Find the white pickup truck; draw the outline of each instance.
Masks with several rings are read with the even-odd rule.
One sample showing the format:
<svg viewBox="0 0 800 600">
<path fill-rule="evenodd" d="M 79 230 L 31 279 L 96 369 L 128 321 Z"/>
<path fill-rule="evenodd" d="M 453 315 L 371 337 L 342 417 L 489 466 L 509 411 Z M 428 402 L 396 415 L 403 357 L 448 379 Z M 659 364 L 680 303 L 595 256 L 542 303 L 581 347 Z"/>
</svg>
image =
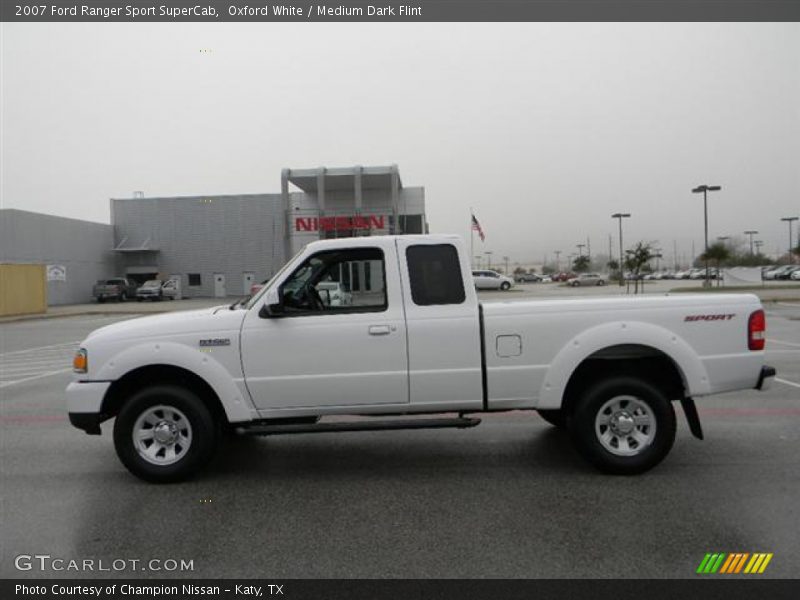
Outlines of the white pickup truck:
<svg viewBox="0 0 800 600">
<path fill-rule="evenodd" d="M 222 437 L 232 433 L 256 435 L 475 426 L 481 421 L 470 415 L 492 411 L 535 410 L 551 424 L 568 429 L 579 452 L 603 472 L 638 474 L 661 462 L 673 445 L 677 427 L 673 401 L 681 401 L 693 435 L 703 438 L 693 398 L 735 390 L 766 389 L 776 371 L 764 365 L 765 315 L 754 295 L 694 295 L 478 302 L 463 241 L 454 235 L 342 238 L 311 243 L 283 267 L 264 289 L 244 303 L 135 319 L 107 326 L 90 334 L 74 357 L 74 380 L 66 390 L 71 424 L 91 434 L 100 434 L 100 423 L 116 416 L 113 438 L 119 458 L 132 473 L 148 481 L 165 482 L 187 478 L 208 462 Z M 350 303 L 337 305 L 324 302 L 317 286 L 336 281 L 350 291 Z M 340 415 L 359 415 L 349 421 Z"/>
</svg>

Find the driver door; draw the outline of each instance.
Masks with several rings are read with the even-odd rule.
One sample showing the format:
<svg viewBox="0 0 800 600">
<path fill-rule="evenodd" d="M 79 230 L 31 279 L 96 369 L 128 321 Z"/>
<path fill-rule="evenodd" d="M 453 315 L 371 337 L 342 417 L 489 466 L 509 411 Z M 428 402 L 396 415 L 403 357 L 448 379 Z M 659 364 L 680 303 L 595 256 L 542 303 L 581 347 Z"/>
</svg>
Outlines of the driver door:
<svg viewBox="0 0 800 600">
<path fill-rule="evenodd" d="M 379 248 L 363 247 L 320 252 L 307 258 L 280 286 L 283 311 L 273 316 L 260 316 L 257 307 L 249 311 L 243 325 L 241 341 L 242 361 L 246 384 L 258 410 L 366 406 L 376 404 L 405 404 L 409 402 L 406 328 L 397 269 L 387 269 L 383 251 Z M 346 305 L 330 306 L 315 289 L 320 282 L 338 282 L 352 300 Z"/>
</svg>

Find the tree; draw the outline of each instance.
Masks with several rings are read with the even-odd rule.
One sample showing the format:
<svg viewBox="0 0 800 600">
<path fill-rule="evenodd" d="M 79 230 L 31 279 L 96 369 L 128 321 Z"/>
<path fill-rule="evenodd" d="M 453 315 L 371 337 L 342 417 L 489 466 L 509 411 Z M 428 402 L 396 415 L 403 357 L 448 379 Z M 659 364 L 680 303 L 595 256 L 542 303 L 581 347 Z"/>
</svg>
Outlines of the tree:
<svg viewBox="0 0 800 600">
<path fill-rule="evenodd" d="M 588 256 L 582 256 L 576 257 L 573 262 L 573 268 L 577 274 L 578 273 L 589 271 L 590 266 L 590 260 Z"/>
<path fill-rule="evenodd" d="M 513 274 L 516 275 L 522 275 L 526 273 L 525 269 L 519 266 L 518 266 L 514 269 Z"/>
<path fill-rule="evenodd" d="M 626 259 L 624 263 L 625 269 L 631 272 L 634 280 L 634 293 L 637 294 L 639 289 L 640 274 L 644 268 L 655 256 L 655 252 L 652 243 L 647 243 L 640 240 L 633 248 L 626 250 Z"/>
<path fill-rule="evenodd" d="M 731 254 L 730 250 L 721 242 L 717 242 L 708 247 L 707 251 L 700 256 L 703 261 L 711 261 L 716 263 L 718 273 L 722 262 L 727 260 L 730 258 Z M 719 285 L 719 278 L 717 281 L 717 285 Z"/>
</svg>

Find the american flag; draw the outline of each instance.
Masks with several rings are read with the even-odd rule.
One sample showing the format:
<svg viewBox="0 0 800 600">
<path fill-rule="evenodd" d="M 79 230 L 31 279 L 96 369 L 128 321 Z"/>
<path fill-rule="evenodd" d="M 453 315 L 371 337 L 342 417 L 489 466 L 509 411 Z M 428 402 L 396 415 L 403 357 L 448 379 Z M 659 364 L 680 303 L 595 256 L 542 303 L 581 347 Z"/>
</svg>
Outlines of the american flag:
<svg viewBox="0 0 800 600">
<path fill-rule="evenodd" d="M 485 241 L 485 236 L 480 224 L 474 214 L 471 215 L 472 225 L 472 231 L 477 231 L 482 242 Z"/>
</svg>

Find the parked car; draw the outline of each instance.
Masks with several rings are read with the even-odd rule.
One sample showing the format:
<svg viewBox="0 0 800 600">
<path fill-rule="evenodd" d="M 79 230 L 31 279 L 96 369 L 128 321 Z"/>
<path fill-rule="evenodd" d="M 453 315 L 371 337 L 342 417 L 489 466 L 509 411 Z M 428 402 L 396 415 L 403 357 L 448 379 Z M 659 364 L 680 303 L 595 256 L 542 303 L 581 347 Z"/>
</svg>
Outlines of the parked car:
<svg viewBox="0 0 800 600">
<path fill-rule="evenodd" d="M 165 299 L 174 300 L 178 292 L 178 286 L 176 280 L 148 280 L 137 289 L 136 294 L 137 301 L 142 301 L 146 300 L 159 301 Z"/>
<path fill-rule="evenodd" d="M 250 290 L 250 295 L 253 296 L 259 292 L 268 282 L 270 278 L 268 278 L 259 283 L 255 283 L 251 285 Z"/>
<path fill-rule="evenodd" d="M 602 286 L 606 285 L 606 280 L 601 275 L 594 273 L 583 273 L 567 281 L 568 285 L 573 287 L 586 286 Z"/>
<path fill-rule="evenodd" d="M 125 301 L 136 296 L 138 286 L 135 281 L 124 278 L 111 278 L 113 279 L 99 280 L 93 287 L 93 296 L 100 304 L 109 299 L 114 299 L 121 302 Z"/>
<path fill-rule="evenodd" d="M 174 300 L 179 297 L 179 281 L 172 279 L 170 279 L 163 282 L 161 289 L 162 293 L 162 297 L 170 300 Z"/>
<path fill-rule="evenodd" d="M 783 280 L 788 280 L 793 279 L 795 273 L 796 273 L 800 270 L 800 266 L 795 265 L 780 274 L 776 279 Z"/>
<path fill-rule="evenodd" d="M 778 266 L 766 271 L 763 275 L 764 280 L 780 280 L 785 279 L 791 276 L 792 271 L 797 267 L 793 265 L 784 265 L 782 266 Z"/>
<path fill-rule="evenodd" d="M 516 276 L 514 280 L 518 283 L 537 283 L 542 281 L 542 277 L 534 273 L 524 273 Z"/>
<path fill-rule="evenodd" d="M 793 280 L 800 280 L 800 268 L 797 269 L 791 273 L 790 279 Z"/>
<path fill-rule="evenodd" d="M 136 297 L 137 301 L 151 300 L 152 301 L 159 301 L 163 299 L 162 287 L 164 283 L 162 280 L 154 280 L 147 280 L 143 285 L 138 288 L 136 292 Z"/>
<path fill-rule="evenodd" d="M 476 289 L 492 289 L 509 290 L 513 285 L 515 281 L 511 278 L 500 274 L 492 270 L 481 270 L 472 272 L 474 283 Z"/>
<path fill-rule="evenodd" d="M 333 281 L 324 281 L 317 284 L 315 287 L 321 299 L 326 306 L 333 307 L 347 306 L 352 304 L 352 296 L 344 287 L 342 283 Z"/>
<path fill-rule="evenodd" d="M 696 405 L 711 394 L 767 388 L 777 373 L 765 364 L 766 320 L 760 300 L 753 294 L 691 295 L 480 303 L 469 276 L 466 244 L 454 235 L 414 235 L 331 239 L 312 242 L 294 257 L 259 296 L 225 311 L 217 307 L 124 320 L 94 331 L 81 343 L 73 362 L 74 376 L 66 391 L 70 423 L 90 434 L 102 434 L 100 423 L 113 417 L 113 443 L 119 459 L 134 475 L 151 482 L 171 482 L 189 477 L 210 463 L 225 431 L 257 436 L 478 426 L 480 412 L 535 410 L 548 422 L 568 429 L 580 455 L 604 472 L 630 475 L 645 472 L 665 459 L 676 438 L 677 416 L 674 405 L 679 402 L 693 436 L 704 437 Z M 328 275 L 365 259 L 384 265 L 373 289 L 373 310 L 354 312 L 323 305 L 311 289 Z M 270 450 L 254 444 L 238 457 L 253 465 L 262 460 L 251 455 Z M 503 443 L 501 422 L 492 422 L 499 430 L 492 443 Z M 736 431 L 717 430 L 716 435 L 736 439 Z M 692 471 L 683 459 L 672 469 Z M 552 452 L 564 451 L 560 444 L 546 444 Z"/>
<path fill-rule="evenodd" d="M 578 276 L 572 272 L 560 272 L 551 276 L 553 281 L 558 282 L 565 282 L 572 278 Z"/>
</svg>

